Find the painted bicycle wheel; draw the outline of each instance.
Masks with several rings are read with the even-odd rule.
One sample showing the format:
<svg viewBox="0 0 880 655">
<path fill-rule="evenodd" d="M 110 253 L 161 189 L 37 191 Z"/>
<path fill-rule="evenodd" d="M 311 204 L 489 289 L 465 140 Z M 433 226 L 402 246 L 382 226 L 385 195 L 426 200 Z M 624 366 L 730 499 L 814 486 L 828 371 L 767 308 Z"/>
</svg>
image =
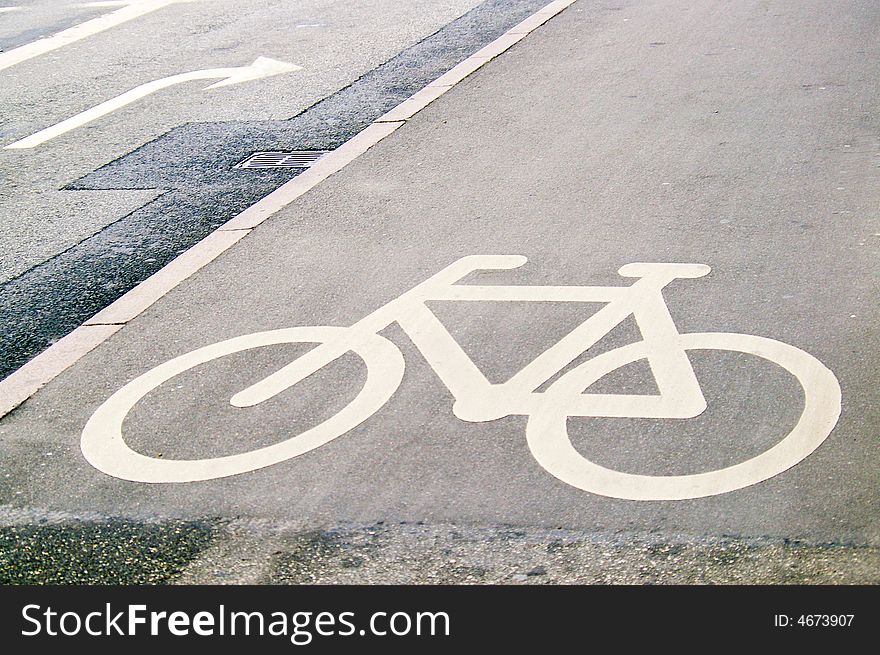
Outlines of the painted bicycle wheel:
<svg viewBox="0 0 880 655">
<path fill-rule="evenodd" d="M 732 333 L 694 333 L 680 335 L 684 350 L 715 350 L 739 352 L 761 357 L 783 367 L 798 380 L 804 392 L 804 409 L 795 427 L 771 448 L 745 461 L 720 469 L 688 475 L 657 476 L 626 473 L 601 466 L 582 456 L 572 445 L 568 432 L 565 398 L 581 394 L 591 384 L 609 372 L 645 357 L 644 341 L 610 351 L 580 365 L 559 378 L 546 392 L 548 401 L 531 414 L 527 426 L 527 441 L 533 456 L 551 474 L 573 487 L 603 496 L 633 500 L 682 500 L 722 494 L 764 481 L 794 466 L 819 447 L 836 425 L 841 409 L 841 390 L 835 375 L 813 356 L 795 347 L 768 338 Z"/>
<path fill-rule="evenodd" d="M 131 449 L 123 439 L 123 423 L 130 410 L 151 391 L 185 371 L 215 359 L 241 351 L 284 343 L 347 343 L 349 328 L 333 327 L 295 327 L 240 336 L 195 350 L 161 364 L 128 383 L 104 402 L 89 419 L 82 433 L 81 449 L 84 456 L 94 467 L 114 477 L 132 481 L 154 483 L 187 482 L 214 479 L 252 471 L 296 457 L 312 450 L 351 430 L 379 410 L 398 388 L 404 372 L 404 361 L 399 349 L 386 339 L 377 335 L 359 335 L 348 349 L 340 348 L 339 355 L 350 350 L 362 358 L 367 367 L 367 380 L 357 396 L 337 413 L 323 422 L 281 442 L 250 451 L 221 457 L 190 460 L 163 459 L 146 456 Z M 315 367 L 315 371 L 333 360 L 327 360 Z"/>
</svg>

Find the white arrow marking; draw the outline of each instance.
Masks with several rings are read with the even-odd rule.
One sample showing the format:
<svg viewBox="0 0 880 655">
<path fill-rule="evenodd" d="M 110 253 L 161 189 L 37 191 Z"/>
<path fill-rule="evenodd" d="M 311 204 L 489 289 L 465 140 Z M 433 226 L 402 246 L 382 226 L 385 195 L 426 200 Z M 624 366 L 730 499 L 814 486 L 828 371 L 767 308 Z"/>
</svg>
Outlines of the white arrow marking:
<svg viewBox="0 0 880 655">
<path fill-rule="evenodd" d="M 169 5 L 181 2 L 190 2 L 194 0 L 130 0 L 120 9 L 87 21 L 46 38 L 26 44 L 0 54 L 0 70 L 4 69 L 72 43 L 162 8 Z M 94 6 L 108 6 L 104 3 L 89 3 Z M 109 6 L 124 4 L 115 1 Z"/>
<path fill-rule="evenodd" d="M 125 106 L 143 97 L 168 87 L 186 82 L 203 79 L 226 78 L 206 87 L 205 90 L 217 88 L 297 70 L 302 70 L 299 66 L 259 56 L 250 66 L 208 69 L 179 74 L 144 84 L 103 103 L 5 147 L 4 149 L 19 149 L 32 148 L 60 135 L 86 124 Z"/>
</svg>

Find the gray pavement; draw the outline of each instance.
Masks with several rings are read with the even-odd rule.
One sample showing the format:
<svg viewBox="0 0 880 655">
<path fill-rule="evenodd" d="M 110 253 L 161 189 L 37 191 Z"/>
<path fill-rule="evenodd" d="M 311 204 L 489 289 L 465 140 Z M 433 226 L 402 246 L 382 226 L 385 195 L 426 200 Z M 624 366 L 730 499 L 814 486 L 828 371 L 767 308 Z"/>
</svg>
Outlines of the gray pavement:
<svg viewBox="0 0 880 655">
<path fill-rule="evenodd" d="M 267 7 L 263 1 L 199 0 L 174 4 L 10 68 L 3 76 L 4 90 L 0 103 L 4 146 L 148 82 L 189 71 L 247 65 L 261 55 L 301 66 L 299 71 L 203 92 L 211 80 L 177 85 L 150 96 L 91 125 L 73 131 L 32 150 L 0 151 L 5 178 L 0 197 L 0 213 L 9 223 L 3 231 L 0 282 L 6 282 L 132 212 L 131 203 L 147 204 L 158 192 L 115 190 L 119 205 L 112 210 L 82 202 L 84 194 L 63 189 L 67 185 L 184 123 L 288 119 L 343 87 L 477 5 L 477 0 L 403 4 L 379 0 L 352 4 L 320 0 L 295 3 L 295 7 Z M 45 1 L 21 4 L 19 11 L 0 14 L 0 22 L 19 28 L 0 42 L 7 52 L 38 29 L 41 38 L 113 10 Z M 11 229 L 14 218 L 25 230 Z"/>
<path fill-rule="evenodd" d="M 534 581 L 553 569 L 552 582 L 877 582 L 878 516 L 877 293 L 880 175 L 877 72 L 879 15 L 873 2 L 627 2 L 613 7 L 581 0 L 426 108 L 386 140 L 263 224 L 234 248 L 190 279 L 0 422 L 0 497 L 11 525 L 45 514 L 142 520 L 243 520 L 246 537 L 221 536 L 181 579 L 212 582 L 237 551 L 223 543 L 262 543 L 264 566 L 242 574 L 241 581 L 344 581 L 343 568 L 362 570 L 358 581 L 388 580 L 320 545 L 317 567 L 303 573 L 295 555 L 308 535 L 342 530 L 354 544 L 363 530 L 378 530 L 378 549 L 394 567 L 396 547 L 420 556 L 427 538 L 432 564 L 455 541 L 470 569 L 435 576 L 402 574 L 401 581 Z M 297 326 L 349 326 L 461 257 L 476 254 L 526 254 L 530 263 L 513 271 L 475 274 L 466 281 L 489 284 L 617 286 L 631 282 L 615 274 L 620 265 L 636 261 L 705 263 L 713 268 L 707 277 L 673 282 L 663 293 L 679 332 L 732 332 L 770 337 L 808 352 L 834 372 L 842 391 L 842 415 L 829 437 L 804 461 L 766 481 L 720 495 L 677 501 L 631 501 L 593 494 L 563 483 L 539 465 L 528 450 L 524 415 L 475 424 L 455 418 L 450 394 L 397 324 L 381 332 L 402 350 L 407 367 L 399 390 L 381 410 L 350 432 L 300 457 L 241 475 L 202 482 L 151 485 L 112 478 L 92 468 L 79 453 L 80 433 L 95 409 L 126 382 L 175 356 L 241 334 Z M 731 465 L 763 452 L 792 430 L 805 405 L 798 381 L 766 360 L 737 353 L 699 350 L 689 356 L 709 406 L 697 419 L 591 418 L 567 422 L 577 452 L 606 467 L 644 475 L 687 475 Z M 133 410 L 124 426 L 127 444 L 150 457 L 189 459 L 239 453 L 286 439 L 337 411 L 363 387 L 366 370 L 351 353 L 274 399 L 250 409 L 232 408 L 228 397 L 291 361 L 305 347 L 284 344 L 211 362 L 160 387 Z M 597 309 L 597 304 L 444 302 L 429 305 L 491 382 L 502 382 Z M 651 369 L 635 363 L 600 381 L 602 393 L 652 393 Z M 631 319 L 595 347 L 603 351 L 639 338 Z M 620 575 L 601 576 L 594 562 L 610 553 L 622 560 Z M 568 564 L 558 564 L 556 529 L 577 545 Z M 534 539 L 536 556 L 502 538 L 512 529 Z M 509 552 L 510 561 L 478 556 L 487 549 Z M 674 547 L 675 559 L 657 565 L 655 555 Z M 699 564 L 714 557 L 722 563 L 703 576 Z"/>
<path fill-rule="evenodd" d="M 258 151 L 333 150 L 391 108 L 540 7 L 544 0 L 455 0 L 441 3 L 343 2 L 326 0 L 278 5 L 220 0 L 134 0 L 125 7 L 78 7 L 41 0 L 0 15 L 0 25 L 17 26 L 20 36 L 0 35 L 0 63 L 6 92 L 0 100 L 0 279 L 0 379 L 15 370 L 237 214 L 303 170 L 294 168 L 240 169 L 235 166 Z M 60 122 L 125 93 L 190 72 L 247 66 L 263 56 L 301 68 L 211 89 L 214 79 L 182 81 L 145 95 L 91 122 L 30 148 L 11 147 Z M 136 8 L 153 10 L 123 23 L 25 61 L 14 61 L 33 22 L 43 25 L 35 46 L 53 42 L 50 30 L 85 25 Z"/>
</svg>

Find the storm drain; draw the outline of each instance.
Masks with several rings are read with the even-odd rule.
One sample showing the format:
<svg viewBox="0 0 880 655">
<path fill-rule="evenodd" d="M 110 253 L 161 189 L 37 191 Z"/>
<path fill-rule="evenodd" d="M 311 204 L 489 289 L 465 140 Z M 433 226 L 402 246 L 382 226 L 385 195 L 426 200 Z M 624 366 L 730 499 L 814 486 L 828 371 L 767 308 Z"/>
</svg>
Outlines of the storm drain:
<svg viewBox="0 0 880 655">
<path fill-rule="evenodd" d="M 311 150 L 307 151 L 265 152 L 256 152 L 234 167 L 238 169 L 296 168 L 307 168 L 313 164 L 330 151 L 324 150 Z"/>
</svg>

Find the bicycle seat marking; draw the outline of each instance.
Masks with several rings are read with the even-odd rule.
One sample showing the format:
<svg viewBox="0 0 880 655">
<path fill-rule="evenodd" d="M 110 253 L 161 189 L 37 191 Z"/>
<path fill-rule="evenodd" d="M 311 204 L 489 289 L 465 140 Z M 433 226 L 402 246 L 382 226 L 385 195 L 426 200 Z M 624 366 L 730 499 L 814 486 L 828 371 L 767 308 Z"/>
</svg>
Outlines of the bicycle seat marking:
<svg viewBox="0 0 880 655">
<path fill-rule="evenodd" d="M 509 286 L 456 284 L 474 271 L 515 269 L 528 261 L 519 255 L 477 255 L 464 257 L 349 327 L 296 327 L 253 333 L 199 348 L 155 367 L 125 385 L 98 407 L 84 428 L 81 441 L 82 454 L 98 470 L 121 479 L 151 483 L 179 483 L 214 479 L 249 472 L 302 455 L 353 429 L 381 409 L 402 382 L 405 365 L 400 349 L 378 333 L 394 322 L 401 327 L 455 398 L 453 413 L 468 422 L 490 421 L 512 415 L 528 416 L 526 437 L 529 449 L 539 464 L 556 478 L 578 489 L 610 497 L 635 500 L 680 500 L 726 493 L 767 480 L 802 461 L 826 439 L 840 418 L 841 390 L 835 375 L 814 357 L 795 347 L 768 338 L 734 333 L 678 333 L 661 291 L 675 279 L 704 277 L 711 269 L 703 264 L 665 263 L 632 263 L 619 268 L 619 275 L 637 280 L 628 286 Z M 320 344 L 269 376 L 233 395 L 229 402 L 237 408 L 251 407 L 277 395 L 351 351 L 364 360 L 368 379 L 356 397 L 334 416 L 287 440 L 240 454 L 190 460 L 158 459 L 135 452 L 126 443 L 121 432 L 124 419 L 138 401 L 165 382 L 194 367 L 220 357 L 268 345 L 301 342 Z M 771 361 L 791 373 L 803 388 L 804 409 L 794 428 L 770 449 L 735 465 L 692 475 L 659 476 L 630 474 L 600 466 L 581 455 L 568 439 L 568 417 L 683 419 L 696 417 L 706 409 L 706 402 L 686 351 L 706 349 L 747 353 Z M 602 302 L 606 304 L 505 382 L 491 384 L 427 306 L 428 301 Z M 659 390 L 657 395 L 583 393 L 590 385 L 612 371 L 646 358 Z M 565 372 L 543 391 L 536 391 L 631 315 L 636 319 L 643 340 L 595 356 Z"/>
</svg>

